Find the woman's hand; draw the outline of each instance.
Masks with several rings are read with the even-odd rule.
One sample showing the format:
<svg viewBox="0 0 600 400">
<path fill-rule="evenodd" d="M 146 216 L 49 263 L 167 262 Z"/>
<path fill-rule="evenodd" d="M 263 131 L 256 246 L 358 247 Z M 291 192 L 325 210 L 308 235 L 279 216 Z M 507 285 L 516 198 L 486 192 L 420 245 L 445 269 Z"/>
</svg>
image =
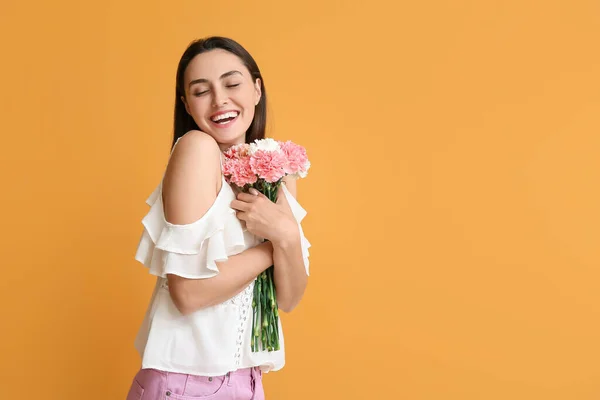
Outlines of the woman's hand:
<svg viewBox="0 0 600 400">
<path fill-rule="evenodd" d="M 288 242 L 294 240 L 299 233 L 296 220 L 284 192 L 281 186 L 278 191 L 276 204 L 254 188 L 250 188 L 250 193 L 239 193 L 229 206 L 237 211 L 236 216 L 241 220 L 245 222 L 247 230 L 256 236 L 267 239 L 275 244 Z"/>
</svg>

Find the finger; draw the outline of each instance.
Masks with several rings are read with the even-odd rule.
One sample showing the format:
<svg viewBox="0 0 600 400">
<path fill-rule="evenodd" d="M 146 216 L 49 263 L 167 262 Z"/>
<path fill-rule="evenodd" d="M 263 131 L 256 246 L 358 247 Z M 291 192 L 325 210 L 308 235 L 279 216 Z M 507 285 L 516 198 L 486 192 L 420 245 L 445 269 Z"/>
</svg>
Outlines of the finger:
<svg viewBox="0 0 600 400">
<path fill-rule="evenodd" d="M 247 213 L 243 211 L 236 211 L 235 215 L 236 215 L 237 218 L 241 220 L 246 221 L 247 215 Z"/>
<path fill-rule="evenodd" d="M 266 199 L 268 199 L 267 196 L 262 193 L 256 189 L 254 188 L 250 188 L 249 191 L 251 194 L 257 196 L 255 197 L 260 197 Z"/>
<path fill-rule="evenodd" d="M 237 194 L 236 198 L 237 198 L 238 201 L 246 202 L 247 203 L 251 203 L 255 201 L 256 201 L 258 196 L 251 194 L 242 192 L 242 193 Z"/>
<path fill-rule="evenodd" d="M 242 201 L 238 200 L 234 200 L 230 203 L 230 207 L 233 209 L 241 211 L 246 212 L 250 209 L 250 204 L 247 202 Z"/>
</svg>

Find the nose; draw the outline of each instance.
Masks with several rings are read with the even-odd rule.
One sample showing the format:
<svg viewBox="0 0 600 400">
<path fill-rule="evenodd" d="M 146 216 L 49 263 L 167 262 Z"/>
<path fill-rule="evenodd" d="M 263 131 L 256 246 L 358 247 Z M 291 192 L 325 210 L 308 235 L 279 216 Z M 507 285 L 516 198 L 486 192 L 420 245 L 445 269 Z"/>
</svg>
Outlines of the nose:
<svg viewBox="0 0 600 400">
<path fill-rule="evenodd" d="M 213 99 L 213 107 L 219 107 L 225 104 L 227 104 L 227 97 L 225 91 L 219 89 L 215 89 Z"/>
</svg>

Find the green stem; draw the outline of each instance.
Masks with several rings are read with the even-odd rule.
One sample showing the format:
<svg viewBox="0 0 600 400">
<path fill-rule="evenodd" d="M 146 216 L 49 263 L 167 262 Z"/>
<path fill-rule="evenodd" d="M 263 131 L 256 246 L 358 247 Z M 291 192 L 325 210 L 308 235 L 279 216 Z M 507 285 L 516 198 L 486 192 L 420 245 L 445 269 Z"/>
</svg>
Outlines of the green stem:
<svg viewBox="0 0 600 400">
<path fill-rule="evenodd" d="M 261 296 L 257 296 L 257 309 L 259 313 L 257 317 L 258 319 L 258 323 L 254 334 L 258 337 L 260 333 L 260 321 L 261 301 Z M 257 283 L 258 287 L 258 292 L 260 295 L 261 289 L 261 280 L 259 279 Z"/>
<path fill-rule="evenodd" d="M 251 347 L 252 351 L 271 351 L 280 349 L 279 336 L 279 318 L 277 300 L 276 288 L 274 280 L 274 267 L 273 265 L 260 274 L 255 281 L 253 304 L 253 315 Z M 277 202 L 277 195 L 282 181 L 281 178 L 278 182 L 271 183 L 260 181 L 250 186 L 258 190 L 273 202 Z"/>
<path fill-rule="evenodd" d="M 252 351 L 256 351 L 256 338 L 254 333 L 256 328 L 257 304 L 256 306 L 257 293 L 258 289 L 256 282 L 255 283 L 253 292 L 252 309 L 252 315 L 253 317 L 252 321 L 251 342 L 251 349 Z"/>
</svg>

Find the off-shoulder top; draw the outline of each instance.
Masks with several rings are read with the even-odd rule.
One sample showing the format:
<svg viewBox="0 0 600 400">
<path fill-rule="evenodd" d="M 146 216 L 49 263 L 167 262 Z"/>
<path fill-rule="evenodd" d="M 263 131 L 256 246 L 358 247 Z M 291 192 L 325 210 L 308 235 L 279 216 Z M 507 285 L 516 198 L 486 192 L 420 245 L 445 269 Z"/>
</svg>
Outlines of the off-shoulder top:
<svg viewBox="0 0 600 400">
<path fill-rule="evenodd" d="M 149 273 L 156 276 L 156 282 L 142 323 L 135 338 L 134 345 L 142 359 L 142 368 L 153 368 L 165 371 L 208 376 L 218 376 L 237 369 L 258 366 L 265 372 L 282 369 L 285 362 L 284 338 L 280 320 L 280 350 L 268 352 L 252 352 L 250 346 L 250 336 L 252 320 L 252 302 L 254 282 L 237 295 L 222 303 L 185 315 L 180 313 L 170 297 L 166 274 L 173 274 L 192 279 L 204 279 L 216 276 L 219 272 L 218 262 L 226 261 L 229 257 L 261 243 L 264 240 L 247 231 L 230 206 L 236 195 L 222 174 L 222 186 L 213 204 L 201 218 L 189 224 L 173 224 L 166 221 L 162 201 L 162 180 L 145 202 L 151 207 L 142 220 L 143 230 L 134 258 L 148 268 Z M 304 235 L 301 224 L 307 212 L 282 183 L 281 187 L 286 196 L 298 225 L 306 273 L 309 273 L 309 249 L 311 245 Z"/>
</svg>

